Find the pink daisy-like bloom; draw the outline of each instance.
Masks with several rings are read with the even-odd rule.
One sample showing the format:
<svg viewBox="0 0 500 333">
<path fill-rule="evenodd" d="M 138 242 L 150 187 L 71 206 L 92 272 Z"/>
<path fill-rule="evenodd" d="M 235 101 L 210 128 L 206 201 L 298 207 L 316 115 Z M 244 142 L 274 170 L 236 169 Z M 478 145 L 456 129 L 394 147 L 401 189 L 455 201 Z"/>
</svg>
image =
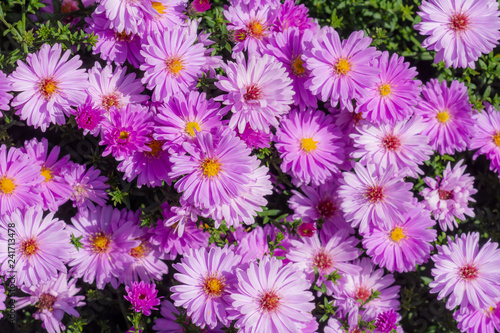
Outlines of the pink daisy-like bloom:
<svg viewBox="0 0 500 333">
<path fill-rule="evenodd" d="M 411 119 L 398 122 L 394 124 L 382 124 L 378 126 L 367 124 L 358 128 L 358 133 L 351 134 L 350 137 L 354 139 L 354 146 L 356 149 L 351 153 L 351 157 L 355 159 L 359 159 L 359 162 L 364 165 L 371 163 L 377 164 L 381 169 L 387 169 L 390 165 L 394 166 L 395 172 L 400 173 L 402 172 L 401 176 L 408 176 L 417 178 L 418 174 L 424 174 L 419 166 L 429 159 L 433 152 L 428 143 L 430 138 L 420 133 L 426 129 L 426 125 L 420 117 L 412 117 Z"/>
<path fill-rule="evenodd" d="M 104 114 L 105 110 L 95 106 L 90 96 L 88 96 L 84 103 L 77 108 L 76 113 L 73 109 L 72 113 L 74 113 L 76 123 L 79 129 L 83 129 L 83 134 L 85 135 L 90 134 L 96 137 L 99 135 L 102 121 L 105 119 Z"/>
<path fill-rule="evenodd" d="M 313 108 L 317 108 L 317 99 L 310 90 L 305 87 L 305 82 L 310 78 L 310 71 L 305 68 L 302 57 L 306 44 L 310 44 L 314 34 L 309 30 L 302 32 L 297 28 L 290 28 L 281 33 L 276 33 L 266 46 L 264 52 L 271 55 L 281 62 L 285 68 L 288 75 L 292 80 L 292 85 L 295 92 L 294 97 L 294 103 L 300 110 L 304 110 L 309 107 Z"/>
<path fill-rule="evenodd" d="M 171 155 L 172 169 L 169 175 L 172 179 L 185 175 L 175 184 L 175 188 L 182 193 L 182 200 L 201 209 L 206 209 L 223 204 L 228 204 L 234 198 L 245 192 L 245 187 L 250 183 L 253 170 L 252 166 L 254 158 L 250 156 L 251 152 L 240 139 L 235 136 L 233 132 L 226 128 L 219 128 L 216 133 L 196 133 L 196 140 L 193 144 L 184 143 L 183 148 L 190 155 Z"/>
<path fill-rule="evenodd" d="M 427 261 L 433 248 L 432 242 L 436 240 L 437 234 L 436 229 L 430 229 L 437 223 L 430 218 L 430 212 L 422 207 L 421 205 L 417 205 L 406 213 L 400 216 L 399 220 L 391 220 L 381 225 L 370 228 L 368 232 L 363 235 L 363 246 L 366 250 L 367 255 L 371 257 L 373 263 L 386 268 L 391 272 L 397 271 L 402 272 L 414 271 L 416 268 L 416 264 L 421 265 Z"/>
<path fill-rule="evenodd" d="M 237 132 L 237 136 L 244 141 L 249 149 L 255 149 L 270 148 L 270 142 L 273 141 L 273 133 L 271 132 L 266 133 L 258 131 L 253 130 L 248 123 L 242 133 Z"/>
<path fill-rule="evenodd" d="M 448 89 L 446 80 L 440 83 L 437 79 L 431 79 L 423 88 L 422 92 L 423 98 L 417 105 L 415 109 L 415 115 L 423 117 L 427 128 L 421 133 L 430 138 L 430 146 L 441 155 L 464 151 L 470 145 L 470 138 L 473 134 L 474 128 L 474 122 L 472 114 L 472 108 L 469 100 L 466 86 L 458 81 L 454 80 Z"/>
<path fill-rule="evenodd" d="M 153 101 L 162 101 L 167 102 L 172 95 L 180 91 L 186 93 L 195 88 L 198 78 L 202 76 L 203 72 L 202 68 L 207 62 L 204 45 L 196 42 L 198 36 L 186 28 L 179 28 L 161 33 L 152 33 L 147 36 L 147 41 L 143 41 L 141 55 L 145 57 L 145 62 L 139 67 L 145 73 L 142 82 L 147 85 L 147 88 L 153 90 Z"/>
<path fill-rule="evenodd" d="M 212 128 L 221 126 L 221 116 L 218 115 L 220 104 L 215 102 L 211 99 L 207 99 L 205 93 L 200 93 L 196 91 L 192 91 L 188 94 L 180 93 L 175 94 L 168 102 L 158 108 L 157 121 L 154 137 L 157 140 L 164 140 L 164 148 L 172 147 L 176 151 L 182 149 L 183 142 L 192 142 L 196 140 L 196 132 L 210 132 Z"/>
<path fill-rule="evenodd" d="M 209 0 L 193 0 L 189 6 L 189 7 L 188 11 L 190 15 L 194 15 L 205 12 L 211 8 L 211 4 Z"/>
<path fill-rule="evenodd" d="M 136 79 L 136 73 L 126 74 L 126 67 L 116 66 L 114 70 L 110 64 L 102 68 L 99 62 L 96 62 L 93 68 L 89 70 L 89 77 L 90 85 L 88 89 L 88 93 L 91 97 L 95 105 L 109 112 L 112 106 L 119 110 L 129 104 L 139 104 L 148 100 L 148 96 L 139 94 L 144 90 L 144 87 L 139 79 Z"/>
<path fill-rule="evenodd" d="M 145 16 L 145 21 L 144 19 L 146 33 L 161 32 L 175 28 L 185 24 L 187 18 L 185 14 L 188 0 L 160 0 L 158 1 L 151 2 L 154 12 L 150 11 L 150 15 Z"/>
<path fill-rule="evenodd" d="M 110 28 L 116 31 L 122 31 L 127 34 L 142 34 L 145 28 L 144 21 L 145 16 L 152 15 L 159 15 L 153 8 L 151 1 L 141 1 L 119 0 L 101 0 L 95 11 L 96 14 L 105 14 Z"/>
<path fill-rule="evenodd" d="M 69 273 L 78 278 L 83 278 L 84 282 L 91 283 L 95 281 L 98 289 L 103 289 L 106 283 L 111 282 L 115 289 L 124 272 L 134 261 L 134 257 L 130 254 L 131 250 L 141 244 L 140 240 L 141 230 L 134 215 L 125 210 L 119 210 L 110 206 L 96 207 L 96 211 L 81 210 L 76 216 L 71 219 L 73 226 L 68 227 L 75 238 L 81 237 L 82 248 L 73 251 L 72 258 L 68 265 L 72 267 Z"/>
<path fill-rule="evenodd" d="M 42 320 L 42 327 L 50 333 L 59 333 L 67 328 L 61 323 L 65 313 L 78 318 L 80 314 L 73 308 L 84 306 L 84 302 L 85 296 L 75 296 L 82 289 L 76 287 L 77 279 L 73 278 L 68 281 L 67 273 L 60 273 L 56 280 L 50 282 L 26 286 L 22 286 L 21 290 L 30 296 L 24 297 L 13 297 L 16 301 L 16 311 L 30 305 L 36 306 L 38 310 L 32 316 L 38 320 Z"/>
<path fill-rule="evenodd" d="M 390 166 L 382 172 L 372 164 L 368 164 L 365 169 L 360 163 L 356 163 L 354 167 L 355 174 L 350 172 L 344 172 L 344 178 L 338 179 L 341 183 L 338 193 L 342 200 L 341 207 L 344 212 L 345 219 L 351 223 L 353 227 L 359 226 L 359 230 L 362 234 L 367 231 L 369 226 L 384 225 L 389 220 L 398 220 L 398 216 L 408 210 L 413 197 L 411 191 L 413 184 L 403 182 L 401 177 L 395 176 L 394 167 Z"/>
<path fill-rule="evenodd" d="M 303 4 L 297 5 L 295 0 L 284 0 L 286 1 L 278 6 L 275 21 L 273 26 L 271 26 L 271 30 L 277 32 L 283 32 L 289 29 L 297 28 L 301 32 L 305 32 L 307 29 L 315 33 L 319 30 L 319 26 L 317 22 L 309 17 L 307 7 Z"/>
<path fill-rule="evenodd" d="M 230 325 L 232 319 L 231 302 L 230 295 L 237 281 L 233 271 L 240 265 L 241 257 L 235 254 L 233 249 L 226 246 L 222 249 L 217 247 L 212 247 L 208 249 L 203 248 L 190 251 L 181 259 L 181 263 L 172 265 L 179 273 L 174 274 L 174 278 L 182 284 L 169 288 L 172 293 L 171 298 L 176 306 L 181 306 L 187 309 L 187 313 L 195 324 L 203 329 L 206 326 L 214 329 L 219 321 L 226 326 Z"/>
<path fill-rule="evenodd" d="M 236 272 L 238 280 L 237 289 L 230 296 L 233 300 L 232 305 L 240 314 L 235 326 L 246 332 L 300 332 L 313 318 L 310 312 L 314 309 L 313 296 L 309 289 L 311 284 L 302 273 L 290 265 L 283 266 L 282 261 L 265 255 L 258 265 L 256 261 L 250 263 L 246 269 L 237 268 Z"/>
<path fill-rule="evenodd" d="M 16 114 L 20 115 L 22 120 L 26 120 L 28 125 L 45 131 L 51 123 L 63 125 L 67 122 L 65 116 L 69 115 L 72 106 L 78 106 L 85 97 L 85 91 L 88 85 L 88 76 L 84 69 L 78 69 L 83 64 L 78 55 L 69 59 L 71 51 L 67 50 L 61 57 L 62 48 L 60 44 L 54 44 L 51 48 L 50 44 L 44 44 L 39 51 L 34 54 L 28 54 L 26 60 L 27 64 L 19 60 L 16 69 L 9 77 L 12 84 L 12 90 L 20 93 L 14 99 L 11 104 L 16 110 Z"/>
<path fill-rule="evenodd" d="M 333 117 L 329 115 L 325 115 L 322 111 L 316 110 L 299 111 L 293 110 L 281 123 L 276 132 L 275 139 L 275 145 L 283 161 L 281 167 L 282 171 L 292 174 L 292 183 L 299 185 L 303 184 L 306 185 L 311 184 L 317 186 L 331 180 L 333 176 L 340 173 L 338 165 L 342 163 L 344 159 L 344 144 L 341 139 L 342 133 L 334 125 Z"/>
<path fill-rule="evenodd" d="M 219 81 L 214 83 L 218 88 L 228 93 L 216 97 L 215 100 L 222 101 L 225 106 L 220 113 L 224 115 L 231 110 L 232 113 L 229 124 L 229 128 L 237 128 L 239 133 L 243 132 L 248 123 L 253 130 L 269 133 L 269 126 L 278 127 L 281 116 L 288 113 L 293 102 L 294 91 L 291 85 L 292 81 L 286 73 L 285 67 L 273 57 L 265 55 L 261 57 L 251 56 L 247 63 L 243 56 L 237 56 L 237 63 L 231 62 L 221 65 L 228 77 L 218 76 Z"/>
<path fill-rule="evenodd" d="M 79 210 L 87 208 L 93 211 L 97 208 L 95 205 L 104 206 L 108 197 L 106 191 L 109 187 L 109 185 L 104 183 L 109 179 L 101 174 L 100 170 L 92 166 L 87 171 L 85 165 L 73 164 L 65 174 L 64 172 L 64 180 L 73 188 L 73 192 L 70 198 L 73 202 L 73 207 L 78 207 Z"/>
<path fill-rule="evenodd" d="M 476 309 L 470 305 L 466 307 L 461 307 L 454 313 L 453 317 L 458 323 L 458 328 L 461 332 L 472 333 L 495 333 L 500 331 L 500 303 L 498 303 L 494 306 L 482 309 Z"/>
<path fill-rule="evenodd" d="M 12 94 L 11 96 L 10 92 L 12 89 L 10 80 L 6 78 L 8 77 L 1 71 L 0 72 L 0 110 L 6 110 L 6 111 L 10 109 L 9 103 L 12 98 Z M 2 117 L 3 116 L 1 112 L 0 113 L 0 117 Z"/>
<path fill-rule="evenodd" d="M 102 139 L 98 144 L 107 146 L 101 155 L 105 156 L 112 154 L 119 162 L 135 152 L 147 150 L 146 144 L 150 139 L 149 137 L 152 131 L 154 125 L 152 114 L 145 109 L 142 105 L 133 105 L 129 104 L 124 109 L 120 110 L 113 107 L 110 113 L 110 119 L 106 119 L 102 124 L 101 135 Z"/>
<path fill-rule="evenodd" d="M 479 149 L 474 155 L 474 160 L 481 154 L 483 154 L 491 161 L 490 166 L 490 170 L 495 171 L 500 174 L 500 112 L 496 111 L 492 105 L 486 103 L 486 110 L 483 111 L 475 115 L 475 124 L 469 149 Z"/>
<path fill-rule="evenodd" d="M 414 67 L 409 68 L 410 64 L 404 61 L 404 57 L 399 57 L 395 52 L 389 59 L 389 52 L 384 51 L 380 57 L 376 59 L 373 66 L 380 69 L 380 73 L 377 81 L 374 86 L 370 87 L 367 94 L 358 107 L 357 111 L 362 113 L 363 117 L 369 121 L 380 124 L 390 124 L 408 119 L 413 112 L 413 106 L 417 103 L 420 92 L 422 82 L 414 79 L 418 73 Z"/>
<path fill-rule="evenodd" d="M 25 141 L 23 149 L 33 162 L 41 167 L 41 174 L 45 179 L 39 186 L 41 192 L 43 208 L 53 211 L 57 211 L 58 207 L 66 202 L 70 197 L 73 191 L 72 187 L 64 179 L 63 174 L 69 166 L 69 154 L 59 160 L 60 146 L 55 146 L 49 153 L 48 140 L 44 138 L 40 142 L 35 138 L 30 141 Z"/>
<path fill-rule="evenodd" d="M 70 260 L 73 247 L 69 241 L 70 235 L 66 228 L 66 224 L 54 217 L 54 213 L 50 213 L 43 218 L 43 210 L 39 207 L 29 208 L 23 212 L 17 210 L 9 214 L 3 215 L 0 219 L 1 236 L 4 240 L 0 249 L 1 267 L 2 275 L 12 271 L 16 271 L 15 282 L 17 286 L 25 285 L 29 286 L 46 282 L 55 279 L 60 272 L 66 273 L 65 263 Z M 15 249 L 15 267 L 11 266 L 13 260 L 8 260 L 13 254 L 7 250 L 12 247 Z M 13 231 L 16 244 L 7 241 Z"/>
<path fill-rule="evenodd" d="M 377 317 L 376 322 L 375 320 L 376 333 L 388 333 L 394 331 L 392 330 L 397 330 L 397 327 L 398 315 L 394 309 L 390 309 L 390 310 L 380 313 Z"/>
<path fill-rule="evenodd" d="M 41 167 L 33 162 L 30 158 L 19 149 L 10 147 L 7 151 L 5 144 L 0 147 L 0 216 L 18 209 L 29 207 L 42 203 L 42 198 L 39 194 L 39 188 L 41 184 L 45 179 L 41 173 Z"/>
<path fill-rule="evenodd" d="M 458 0 L 430 0 L 423 1 L 417 14 L 422 18 L 422 22 L 415 25 L 420 34 L 429 37 L 423 41 L 422 47 L 436 51 L 435 63 L 444 60 L 447 67 L 451 66 L 464 68 L 468 67 L 475 68 L 475 61 L 483 54 L 487 54 L 495 48 L 500 38 L 500 21 L 497 0 L 480 0 L 476 1 Z"/>
<path fill-rule="evenodd" d="M 463 308 L 469 305 L 477 309 L 482 309 L 496 306 L 496 301 L 500 296 L 500 287 L 498 283 L 500 279 L 500 251 L 497 243 L 489 241 L 479 249 L 479 233 L 463 234 L 453 240 L 448 237 L 448 245 L 437 245 L 438 253 L 432 256 L 435 266 L 431 272 L 435 279 L 429 285 L 432 293 L 438 293 L 438 301 L 449 295 L 445 308 L 452 310 L 459 305 Z"/>
<path fill-rule="evenodd" d="M 380 72 L 378 68 L 370 65 L 371 60 L 380 54 L 375 47 L 369 47 L 372 40 L 368 37 L 364 37 L 364 31 L 353 32 L 347 40 L 341 41 L 337 31 L 331 27 L 326 27 L 321 30 L 321 38 L 312 40 L 312 47 L 305 49 L 303 57 L 306 68 L 311 71 L 310 78 L 306 83 L 306 87 L 311 90 L 313 94 L 320 96 L 321 100 L 325 102 L 329 99 L 332 106 L 336 106 L 340 100 L 341 107 L 347 107 L 351 112 L 352 108 L 351 99 L 361 99 L 368 93 L 368 89 L 376 83 Z"/>
<path fill-rule="evenodd" d="M 155 283 L 148 284 L 143 281 L 139 282 L 133 282 L 130 287 L 125 285 L 125 289 L 128 294 L 123 297 L 132 304 L 132 309 L 136 312 L 142 312 L 146 316 L 151 316 L 151 310 L 159 310 L 154 306 L 160 305 L 160 300 L 163 296 L 157 298 L 158 289 L 157 291 Z"/>
<path fill-rule="evenodd" d="M 459 160 L 452 169 L 449 161 L 446 168 L 443 172 L 442 178 L 438 176 L 434 179 L 427 177 L 423 180 L 430 188 L 424 188 L 421 192 L 427 209 L 431 210 L 435 219 L 439 222 L 442 231 L 451 230 L 458 226 L 456 219 L 465 220 L 465 215 L 475 217 L 474 211 L 468 207 L 469 201 L 476 202 L 471 196 L 478 192 L 473 186 L 474 178 L 468 174 L 464 174 L 466 166 L 462 166 L 463 160 Z"/>
</svg>

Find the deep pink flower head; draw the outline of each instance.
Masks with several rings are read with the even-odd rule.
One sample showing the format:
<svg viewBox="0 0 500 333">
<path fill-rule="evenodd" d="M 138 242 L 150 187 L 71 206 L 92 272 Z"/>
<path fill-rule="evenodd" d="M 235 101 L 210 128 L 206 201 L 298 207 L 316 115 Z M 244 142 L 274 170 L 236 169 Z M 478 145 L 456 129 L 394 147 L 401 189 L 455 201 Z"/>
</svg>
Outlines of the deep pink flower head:
<svg viewBox="0 0 500 333">
<path fill-rule="evenodd" d="M 157 298 L 158 289 L 157 291 L 155 283 L 146 283 L 142 280 L 140 283 L 136 282 L 132 282 L 131 286 L 125 286 L 126 293 L 128 294 L 123 297 L 132 304 L 132 309 L 136 312 L 142 312 L 146 316 L 151 315 L 151 310 L 159 310 L 154 306 L 160 305 L 160 300 L 163 296 Z"/>
<path fill-rule="evenodd" d="M 104 206 L 108 197 L 106 191 L 109 187 L 109 185 L 105 183 L 108 179 L 107 177 L 101 175 L 101 171 L 92 166 L 87 170 L 85 166 L 74 163 L 64 174 L 64 178 L 69 185 L 74 189 L 70 198 L 73 202 L 73 207 L 78 207 L 78 209 L 87 208 L 91 210 L 95 210 L 95 205 Z"/>
<path fill-rule="evenodd" d="M 297 233 L 302 237 L 311 237 L 315 234 L 317 230 L 315 227 L 313 223 L 307 222 L 302 222 L 297 229 Z"/>
<path fill-rule="evenodd" d="M 480 154 L 484 154 L 490 161 L 490 170 L 495 171 L 500 175 L 500 112 L 496 110 L 491 104 L 485 104 L 486 109 L 474 116 L 475 120 L 475 124 L 469 149 L 479 149 L 474 155 L 474 159 L 478 157 Z"/>
<path fill-rule="evenodd" d="M 454 313 L 453 317 L 458 323 L 458 328 L 461 332 L 472 333 L 480 332 L 483 333 L 495 333 L 500 331 L 500 302 L 497 302 L 495 306 L 480 309 L 476 309 L 470 305 L 466 307 L 461 307 Z"/>
<path fill-rule="evenodd" d="M 105 118 L 104 115 L 105 110 L 95 106 L 90 96 L 88 96 L 84 103 L 77 107 L 76 113 L 73 109 L 73 113 L 75 114 L 75 120 L 79 129 L 83 129 L 84 135 L 90 134 L 94 136 L 98 136 L 101 128 L 101 124 Z"/>
<path fill-rule="evenodd" d="M 193 0 L 190 5 L 189 8 L 189 13 L 194 14 L 202 13 L 210 9 L 211 7 L 211 5 L 210 0 Z"/>
<path fill-rule="evenodd" d="M 273 26 L 271 26 L 271 30 L 277 32 L 283 32 L 291 28 L 297 28 L 301 32 L 308 30 L 310 30 L 315 33 L 319 30 L 319 25 L 314 19 L 310 18 L 308 14 L 309 10 L 304 4 L 297 5 L 295 0 L 285 0 L 284 3 L 278 6 L 275 21 Z"/>
<path fill-rule="evenodd" d="M 488 54 L 497 45 L 500 38 L 500 12 L 498 8 L 498 2 L 494 0 L 477 0 L 473 1 L 463 0 L 424 0 L 417 14 L 422 18 L 422 22 L 415 25 L 415 29 L 419 30 L 420 34 L 430 36 L 422 42 L 423 47 L 437 52 L 434 62 L 437 63 L 444 60 L 447 67 L 451 66 L 464 68 L 468 67 L 475 68 L 475 61 L 483 54 Z"/>
<path fill-rule="evenodd" d="M 500 250 L 497 243 L 489 241 L 480 248 L 479 243 L 479 233 L 462 234 L 460 237 L 456 236 L 454 241 L 448 237 L 448 245 L 437 245 L 438 253 L 432 256 L 435 266 L 431 272 L 435 280 L 429 284 L 432 293 L 438 293 L 438 301 L 448 296 L 446 308 L 452 310 L 457 306 L 466 307 L 470 305 L 476 309 L 483 309 L 496 306 L 497 301 L 500 296 L 500 287 L 498 283 L 500 279 Z"/>
<path fill-rule="evenodd" d="M 1 70 L 0 73 L 0 110 L 2 110 L 9 110 L 10 108 L 9 103 L 12 98 L 12 94 L 11 96 L 10 92 L 12 89 L 10 80 L 7 77 Z M 2 117 L 1 112 L 1 111 L 0 112 L 0 117 Z"/>
<path fill-rule="evenodd" d="M 386 311 L 379 314 L 376 319 L 375 324 L 377 330 L 382 333 L 388 333 L 392 331 L 393 330 L 397 329 L 397 314 L 394 309 L 390 309 L 389 311 Z"/>
<path fill-rule="evenodd" d="M 237 136 L 244 141 L 249 149 L 255 149 L 270 148 L 270 142 L 273 141 L 273 133 L 271 132 L 265 133 L 260 131 L 256 131 L 251 128 L 248 123 L 242 133 L 237 132 Z"/>
</svg>

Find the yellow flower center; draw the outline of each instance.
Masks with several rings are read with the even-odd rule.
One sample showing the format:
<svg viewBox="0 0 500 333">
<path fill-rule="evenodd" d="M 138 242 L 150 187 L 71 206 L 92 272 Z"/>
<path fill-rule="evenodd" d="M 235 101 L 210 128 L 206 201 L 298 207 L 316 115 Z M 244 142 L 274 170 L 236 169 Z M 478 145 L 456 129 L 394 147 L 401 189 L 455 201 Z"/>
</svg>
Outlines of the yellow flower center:
<svg viewBox="0 0 500 333">
<path fill-rule="evenodd" d="M 45 177 L 45 182 L 48 182 L 53 178 L 51 170 L 47 168 L 43 167 L 42 167 L 41 171 L 41 175 Z"/>
<path fill-rule="evenodd" d="M 151 148 L 151 151 L 147 151 L 144 153 L 148 156 L 153 157 L 157 157 L 162 150 L 163 142 L 161 141 L 156 140 L 152 140 L 151 142 L 146 145 Z"/>
<path fill-rule="evenodd" d="M 115 38 L 119 41 L 124 42 L 129 42 L 131 40 L 132 36 L 132 34 L 126 34 L 125 31 L 121 31 L 123 32 L 115 32 Z"/>
<path fill-rule="evenodd" d="M 110 238 L 105 234 L 101 232 L 98 232 L 92 235 L 91 235 L 89 239 L 91 243 L 91 247 L 94 252 L 100 253 L 104 253 L 108 251 L 110 244 Z"/>
<path fill-rule="evenodd" d="M 50 78 L 48 79 L 42 79 L 39 84 L 39 88 L 42 95 L 46 100 L 48 100 L 57 92 L 58 86 L 57 88 L 57 83 L 54 79 Z"/>
<path fill-rule="evenodd" d="M 315 150 L 316 148 L 317 150 L 317 145 L 318 141 L 315 141 L 311 138 L 302 138 L 300 142 L 301 149 L 305 152 L 310 152 Z"/>
<path fill-rule="evenodd" d="M 146 243 L 142 242 L 140 245 L 130 250 L 130 255 L 135 258 L 137 258 L 139 259 L 144 257 L 145 256 L 146 248 L 144 244 Z"/>
<path fill-rule="evenodd" d="M 125 131 L 121 131 L 119 134 L 119 137 L 117 138 L 124 140 L 128 139 L 129 137 L 129 133 Z"/>
<path fill-rule="evenodd" d="M 21 245 L 21 251 L 24 255 L 29 256 L 30 256 L 36 253 L 38 249 L 38 246 L 34 238 L 31 238 L 27 240 L 22 242 Z"/>
<path fill-rule="evenodd" d="M 384 97 L 390 94 L 391 92 L 391 88 L 389 84 L 385 84 L 380 86 L 379 87 L 379 91 L 380 95 Z"/>
<path fill-rule="evenodd" d="M 199 124 L 196 122 L 189 122 L 186 124 L 186 128 L 185 131 L 189 136 L 194 137 L 195 137 L 195 130 L 194 132 L 195 128 L 197 132 L 200 132 L 201 130 Z"/>
<path fill-rule="evenodd" d="M 497 133 L 492 137 L 492 141 L 499 147 L 500 147 L 500 130 L 499 132 L 495 132 Z"/>
<path fill-rule="evenodd" d="M 297 76 L 302 76 L 305 72 L 305 67 L 303 66 L 303 62 L 300 56 L 298 56 L 292 63 L 292 72 Z"/>
<path fill-rule="evenodd" d="M 446 110 L 444 111 L 442 111 L 437 114 L 437 118 L 439 122 L 443 123 L 443 124 L 447 122 L 450 117 L 450 115 L 448 111 Z"/>
<path fill-rule="evenodd" d="M 254 20 L 247 24 L 247 34 L 252 37 L 258 39 L 262 39 L 265 35 L 265 30 L 267 30 L 267 26 L 266 28 L 261 22 L 262 21 Z"/>
<path fill-rule="evenodd" d="M 171 57 L 166 60 L 166 67 L 169 72 L 175 77 L 179 76 L 181 71 L 185 68 L 183 62 L 180 57 Z"/>
<path fill-rule="evenodd" d="M 222 294 L 225 288 L 225 281 L 224 277 L 220 277 L 220 278 L 215 274 L 207 277 L 203 283 L 203 289 L 208 296 L 211 297 L 220 297 Z"/>
<path fill-rule="evenodd" d="M 220 171 L 221 167 L 221 163 L 218 162 L 218 160 L 211 158 L 207 158 L 201 163 L 201 168 L 203 172 L 203 176 L 206 177 L 214 177 L 218 175 Z"/>
<path fill-rule="evenodd" d="M 334 66 L 335 73 L 339 75 L 345 75 L 349 72 L 351 71 L 351 66 L 349 62 L 347 59 L 341 58 Z"/>
<path fill-rule="evenodd" d="M 402 239 L 406 238 L 406 236 L 403 232 L 402 228 L 398 227 L 395 227 L 391 232 L 390 236 L 393 241 L 398 242 Z"/>
<path fill-rule="evenodd" d="M 165 13 L 165 8 L 162 3 L 158 2 L 151 2 L 153 8 L 161 15 Z"/>
<path fill-rule="evenodd" d="M 16 186 L 13 180 L 14 179 L 9 178 L 4 176 L 0 181 L 0 192 L 2 192 L 4 194 L 10 194 L 15 190 Z"/>
</svg>

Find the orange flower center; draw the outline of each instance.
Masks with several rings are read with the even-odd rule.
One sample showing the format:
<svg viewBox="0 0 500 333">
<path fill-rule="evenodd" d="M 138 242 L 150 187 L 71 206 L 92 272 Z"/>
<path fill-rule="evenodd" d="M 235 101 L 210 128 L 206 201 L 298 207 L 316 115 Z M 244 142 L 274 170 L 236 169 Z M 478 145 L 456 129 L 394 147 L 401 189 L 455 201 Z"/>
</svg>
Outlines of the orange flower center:
<svg viewBox="0 0 500 333">
<path fill-rule="evenodd" d="M 218 277 L 216 273 L 215 274 L 211 274 L 207 277 L 204 279 L 202 287 L 207 296 L 211 298 L 220 297 L 224 291 L 226 286 L 224 277 Z"/>
<path fill-rule="evenodd" d="M 110 239 L 105 233 L 101 232 L 97 232 L 93 234 L 89 237 L 89 239 L 91 244 L 91 248 L 93 252 L 101 254 L 103 253 L 107 253 L 109 249 L 111 240 Z"/>
<path fill-rule="evenodd" d="M 33 238 L 31 238 L 27 240 L 22 242 L 21 245 L 21 252 L 26 256 L 30 256 L 34 254 L 38 251 L 38 244 L 37 244 L 35 239 Z"/>
<path fill-rule="evenodd" d="M 336 64 L 334 66 L 334 70 L 337 75 L 344 75 L 348 74 L 351 70 L 351 66 L 350 62 L 346 59 L 344 58 L 340 58 Z"/>
<path fill-rule="evenodd" d="M 273 312 L 279 309 L 281 302 L 282 296 L 278 295 L 275 291 L 266 291 L 258 299 L 260 306 L 261 309 L 267 312 Z"/>
<path fill-rule="evenodd" d="M 39 84 L 39 88 L 42 95 L 46 100 L 50 100 L 53 95 L 58 92 L 57 91 L 58 87 L 58 83 L 52 78 L 48 78 L 46 79 L 42 79 Z"/>
<path fill-rule="evenodd" d="M 11 193 L 15 190 L 16 186 L 13 180 L 14 179 L 9 178 L 4 176 L 0 181 L 0 192 L 4 194 L 13 194 Z"/>
<path fill-rule="evenodd" d="M 304 66 L 303 67 L 303 62 L 300 55 L 292 62 L 292 73 L 297 76 L 303 76 L 306 70 Z"/>
<path fill-rule="evenodd" d="M 181 72 L 184 68 L 184 64 L 183 60 L 179 57 L 173 56 L 175 57 L 169 57 L 166 61 L 166 67 L 167 71 L 171 73 L 174 77 L 179 77 Z"/>
<path fill-rule="evenodd" d="M 201 165 L 202 172 L 204 177 L 208 177 L 211 178 L 216 176 L 220 173 L 221 169 L 221 164 L 217 159 L 213 158 L 207 158 L 205 159 L 204 159 Z"/>
</svg>

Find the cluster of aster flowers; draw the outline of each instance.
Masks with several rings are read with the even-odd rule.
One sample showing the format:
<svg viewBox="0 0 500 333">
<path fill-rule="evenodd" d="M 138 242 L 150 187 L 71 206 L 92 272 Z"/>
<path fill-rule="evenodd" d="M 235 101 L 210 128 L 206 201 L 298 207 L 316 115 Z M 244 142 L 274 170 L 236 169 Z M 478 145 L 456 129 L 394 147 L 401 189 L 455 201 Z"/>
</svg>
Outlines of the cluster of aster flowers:
<svg viewBox="0 0 500 333">
<path fill-rule="evenodd" d="M 102 156 L 116 161 L 116 172 L 129 184 L 173 191 L 158 205 L 162 217 L 149 227 L 141 226 L 140 211 L 115 208 L 108 203 L 106 178 L 98 168 L 72 162 L 69 156 L 60 157 L 60 146 L 49 147 L 48 139 L 26 141 L 22 148 L 0 146 L 0 276 L 16 270 L 16 285 L 29 296 L 16 298 L 18 310 L 31 304 L 39 308 L 33 315 L 48 332 L 61 332 L 64 313 L 77 317 L 85 297 L 78 295 L 77 281 L 93 284 L 99 289 L 124 285 L 133 310 L 148 316 L 161 304 L 161 316 L 152 327 L 158 332 L 176 332 L 190 325 L 216 332 L 232 326 L 243 332 L 315 332 L 320 328 L 314 311 L 315 290 L 329 298 L 335 310 L 329 317 L 324 332 L 402 332 L 399 295 L 393 272 L 411 272 L 430 260 L 438 229 L 453 231 L 467 217 L 474 217 L 474 179 L 460 160 L 438 175 L 422 179 L 421 199 L 414 195 L 414 183 L 424 174 L 423 165 L 435 154 L 450 154 L 476 149 L 490 161 L 490 169 L 500 175 L 500 112 L 488 104 L 483 111 L 472 110 L 466 86 L 458 81 L 418 80 L 416 69 L 399 54 L 378 51 L 363 31 L 355 31 L 344 39 L 334 27 L 319 27 L 306 8 L 292 0 L 231 1 L 224 11 L 232 47 L 231 60 L 215 54 L 209 34 L 199 30 L 200 19 L 192 19 L 211 7 L 208 1 L 167 0 L 149 1 L 102 0 L 97 4 L 88 0 L 81 3 L 96 8 L 84 21 L 85 31 L 100 37 L 92 51 L 102 59 L 85 70 L 79 57 L 57 43 L 30 54 L 8 76 L 0 71 L 0 111 L 13 109 L 23 122 L 43 132 L 73 121 L 82 134 L 92 136 L 102 148 Z M 500 249 L 490 240 L 480 248 L 478 233 L 449 237 L 447 245 L 437 245 L 430 293 L 438 293 L 464 332 L 500 330 Z M 496 1 L 431 0 L 422 2 L 418 31 L 430 37 L 423 43 L 449 66 L 473 67 L 480 54 L 489 52 L 500 40 L 500 14 Z M 295 228 L 285 219 L 278 224 L 257 224 L 256 216 L 265 215 L 269 196 L 285 193 Z M 171 260 L 175 285 L 170 287 L 171 297 L 161 302 L 155 286 L 168 273 Z M 71 221 L 60 221 L 54 214 L 69 200 L 77 210 Z M 199 81 L 212 79 L 219 95 L 215 96 L 197 90 Z M 219 247 L 206 229 L 224 230 L 227 243 Z M 10 267 L 8 241 L 15 229 L 15 267 Z M 273 151 L 270 163 L 263 163 L 257 153 Z M 291 191 L 279 188 L 272 166 Z M 71 0 L 63 7 L 69 12 L 79 7 Z M 0 300 L 6 295 L 0 288 Z"/>
</svg>

